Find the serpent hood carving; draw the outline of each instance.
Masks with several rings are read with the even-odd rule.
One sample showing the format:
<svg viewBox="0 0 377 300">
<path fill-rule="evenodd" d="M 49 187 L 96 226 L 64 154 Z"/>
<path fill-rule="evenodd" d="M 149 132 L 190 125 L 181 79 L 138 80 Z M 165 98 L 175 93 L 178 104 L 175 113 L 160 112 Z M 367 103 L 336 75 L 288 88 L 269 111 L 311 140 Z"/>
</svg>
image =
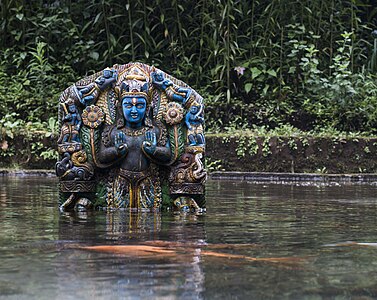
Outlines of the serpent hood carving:
<svg viewBox="0 0 377 300">
<path fill-rule="evenodd" d="M 115 65 L 93 75 L 83 78 L 65 90 L 61 95 L 59 101 L 59 118 L 61 130 L 58 142 L 59 160 L 56 165 L 56 173 L 60 181 L 60 203 L 62 209 L 83 209 L 91 207 L 126 208 L 139 210 L 169 208 L 182 209 L 182 204 L 178 208 L 175 203 L 182 203 L 181 198 L 190 200 L 184 202 L 197 204 L 188 206 L 184 209 L 205 209 L 204 184 L 207 175 L 202 162 L 205 153 L 204 122 L 204 107 L 203 98 L 194 90 L 183 82 L 152 66 L 140 63 L 129 63 L 124 65 Z"/>
</svg>

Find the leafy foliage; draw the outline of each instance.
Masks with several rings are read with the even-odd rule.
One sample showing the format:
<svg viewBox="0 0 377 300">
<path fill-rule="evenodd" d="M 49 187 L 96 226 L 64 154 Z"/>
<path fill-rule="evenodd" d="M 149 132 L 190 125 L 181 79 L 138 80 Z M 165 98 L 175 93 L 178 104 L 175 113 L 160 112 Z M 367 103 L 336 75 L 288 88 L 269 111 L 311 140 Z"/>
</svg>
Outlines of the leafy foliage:
<svg viewBox="0 0 377 300">
<path fill-rule="evenodd" d="M 374 0 L 300 0 L 243 1 L 231 0 L 209 1 L 160 1 L 148 2 L 144 0 L 124 1 L 104 0 L 100 1 L 44 0 L 5 0 L 0 2 L 0 121 L 15 113 L 14 119 L 40 124 L 57 115 L 56 105 L 58 94 L 66 87 L 81 77 L 115 63 L 124 63 L 135 60 L 155 65 L 190 84 L 206 98 L 207 129 L 215 131 L 221 128 L 247 128 L 254 124 L 278 128 L 287 123 L 305 131 L 324 127 L 352 131 L 376 131 L 376 111 L 377 84 L 376 80 L 377 34 L 370 35 L 376 24 L 375 17 L 377 10 Z"/>
</svg>

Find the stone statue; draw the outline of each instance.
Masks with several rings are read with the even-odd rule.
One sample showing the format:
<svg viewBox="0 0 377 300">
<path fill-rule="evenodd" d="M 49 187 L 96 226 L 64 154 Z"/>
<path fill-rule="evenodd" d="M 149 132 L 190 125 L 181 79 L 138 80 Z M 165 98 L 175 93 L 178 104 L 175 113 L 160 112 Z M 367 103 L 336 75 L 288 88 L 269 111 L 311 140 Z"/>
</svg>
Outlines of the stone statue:
<svg viewBox="0 0 377 300">
<path fill-rule="evenodd" d="M 58 142 L 58 150 L 61 156 L 56 166 L 56 171 L 60 184 L 60 198 L 61 209 L 83 209 L 83 202 L 87 207 L 128 208 L 133 210 L 150 209 L 172 209 L 188 211 L 200 211 L 205 208 L 204 185 L 206 174 L 202 161 L 205 149 L 205 142 L 203 130 L 204 120 L 204 106 L 202 97 L 184 83 L 154 67 L 139 63 L 130 63 L 125 65 L 116 65 L 79 81 L 64 91 L 60 97 L 59 116 L 61 132 Z"/>
</svg>

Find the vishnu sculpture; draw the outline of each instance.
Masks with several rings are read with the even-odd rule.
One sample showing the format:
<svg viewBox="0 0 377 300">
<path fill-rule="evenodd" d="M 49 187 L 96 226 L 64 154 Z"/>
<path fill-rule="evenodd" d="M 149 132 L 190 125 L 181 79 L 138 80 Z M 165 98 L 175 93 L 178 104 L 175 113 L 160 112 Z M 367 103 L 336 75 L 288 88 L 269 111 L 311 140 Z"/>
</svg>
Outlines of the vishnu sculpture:
<svg viewBox="0 0 377 300">
<path fill-rule="evenodd" d="M 152 66 L 139 63 L 130 63 L 125 65 L 116 65 L 79 81 L 65 90 L 59 98 L 59 117 L 61 132 L 58 141 L 59 160 L 56 165 L 56 173 L 59 178 L 60 206 L 62 210 L 77 209 L 86 209 L 95 207 L 142 209 L 169 209 L 202 211 L 205 207 L 204 186 L 206 175 L 203 163 L 205 149 L 204 124 L 204 106 L 202 97 L 185 83 Z"/>
</svg>

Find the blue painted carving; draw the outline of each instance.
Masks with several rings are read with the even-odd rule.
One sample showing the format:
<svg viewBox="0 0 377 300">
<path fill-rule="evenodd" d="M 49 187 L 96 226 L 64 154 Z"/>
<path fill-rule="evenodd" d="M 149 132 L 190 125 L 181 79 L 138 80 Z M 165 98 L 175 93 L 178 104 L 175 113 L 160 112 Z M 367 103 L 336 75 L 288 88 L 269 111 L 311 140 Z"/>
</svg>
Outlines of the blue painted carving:
<svg viewBox="0 0 377 300">
<path fill-rule="evenodd" d="M 203 104 L 193 103 L 186 115 L 185 120 L 186 125 L 188 129 L 187 135 L 188 137 L 189 142 L 191 146 L 202 146 L 205 144 L 203 127 L 204 119 L 203 110 L 204 112 L 204 108 Z"/>
<path fill-rule="evenodd" d="M 170 100 L 175 101 L 181 103 L 185 105 L 191 95 L 191 90 L 192 89 L 179 86 L 175 86 L 171 80 L 166 78 L 162 72 L 153 72 L 151 73 L 152 81 L 153 85 L 159 89 L 165 92 Z"/>
<path fill-rule="evenodd" d="M 80 143 L 79 135 L 79 131 L 82 124 L 82 120 L 80 115 L 74 103 L 73 99 L 68 99 L 68 101 L 61 104 L 64 108 L 65 115 L 63 119 L 64 123 L 61 130 L 61 134 L 58 141 L 60 143 L 66 143 L 73 142 Z"/>
<path fill-rule="evenodd" d="M 195 91 L 184 83 L 154 67 L 138 63 L 130 63 L 125 65 L 116 65 L 79 81 L 64 91 L 60 98 L 59 119 L 61 123 L 61 135 L 58 141 L 58 148 L 61 158 L 56 166 L 56 173 L 60 180 L 61 209 L 71 209 L 88 202 L 88 207 L 101 207 L 140 209 L 157 209 L 166 208 L 202 210 L 205 206 L 204 185 L 206 174 L 202 161 L 204 157 L 205 143 L 203 130 L 204 118 L 204 107 L 202 97 Z"/>
</svg>

